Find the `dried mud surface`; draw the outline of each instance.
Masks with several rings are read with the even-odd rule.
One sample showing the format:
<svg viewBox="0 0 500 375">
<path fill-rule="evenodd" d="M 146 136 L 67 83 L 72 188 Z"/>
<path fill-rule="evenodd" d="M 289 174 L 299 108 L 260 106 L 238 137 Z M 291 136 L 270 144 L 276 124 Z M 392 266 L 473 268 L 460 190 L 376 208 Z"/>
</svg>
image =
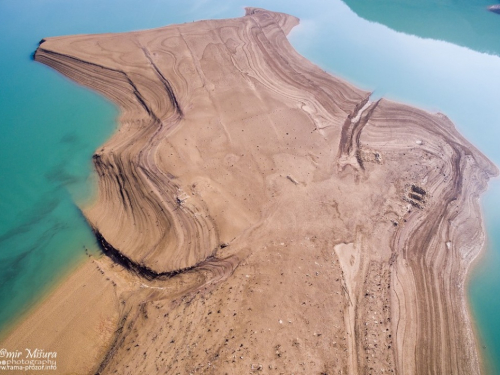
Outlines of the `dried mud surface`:
<svg viewBox="0 0 500 375">
<path fill-rule="evenodd" d="M 94 260 L 117 297 L 113 335 L 102 339 L 108 350 L 94 363 L 94 372 L 102 374 L 245 374 L 254 372 L 272 374 L 475 374 L 481 370 L 463 289 L 468 267 L 485 242 L 478 197 L 491 177 L 498 173 L 496 167 L 458 133 L 447 117 L 383 99 L 373 102 L 368 93 L 321 70 L 296 52 L 285 37 L 299 20 L 289 15 L 248 7 L 244 18 L 204 21 L 130 33 L 55 37 L 42 40 L 34 58 L 114 101 L 122 110 L 118 129 L 112 138 L 96 151 L 93 159 L 99 180 L 98 199 L 83 210 L 107 257 Z M 91 300 L 81 299 L 81 307 Z"/>
</svg>

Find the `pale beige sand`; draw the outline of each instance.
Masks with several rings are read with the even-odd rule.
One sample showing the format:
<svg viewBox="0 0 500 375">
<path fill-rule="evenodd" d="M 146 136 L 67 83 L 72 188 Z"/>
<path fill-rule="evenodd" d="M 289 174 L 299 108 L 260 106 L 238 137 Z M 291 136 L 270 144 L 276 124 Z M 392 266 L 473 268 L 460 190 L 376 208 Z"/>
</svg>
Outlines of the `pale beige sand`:
<svg viewBox="0 0 500 375">
<path fill-rule="evenodd" d="M 47 296 L 41 304 L 24 320 L 16 327 L 15 331 L 2 341 L 0 346 L 10 351 L 21 350 L 24 354 L 27 347 L 32 351 L 36 349 L 57 353 L 56 361 L 57 371 L 4 371 L 10 374 L 44 374 L 48 373 L 69 374 L 85 374 L 92 373 L 107 350 L 118 323 L 119 309 L 114 287 L 105 277 L 101 268 L 96 260 L 88 259 L 73 272 L 63 283 Z M 100 263 L 109 264 L 104 258 Z"/>
<path fill-rule="evenodd" d="M 243 18 L 192 23 L 139 32 L 50 38 L 42 42 L 34 58 L 110 98 L 121 107 L 120 129 L 93 157 L 100 183 L 98 201 L 84 212 L 113 265 L 104 270 L 121 304 L 109 310 L 120 314 L 107 353 L 96 362 L 99 373 L 240 374 L 258 371 L 263 373 L 340 374 L 479 374 L 479 363 L 465 300 L 464 282 L 469 264 L 485 243 L 477 197 L 498 169 L 457 132 L 447 117 L 385 100 L 370 102 L 368 93 L 329 75 L 296 53 L 285 36 L 299 20 L 284 14 L 249 8 Z M 74 309 L 89 308 L 84 298 Z M 87 344 L 74 340 L 74 348 L 84 348 Z"/>
</svg>

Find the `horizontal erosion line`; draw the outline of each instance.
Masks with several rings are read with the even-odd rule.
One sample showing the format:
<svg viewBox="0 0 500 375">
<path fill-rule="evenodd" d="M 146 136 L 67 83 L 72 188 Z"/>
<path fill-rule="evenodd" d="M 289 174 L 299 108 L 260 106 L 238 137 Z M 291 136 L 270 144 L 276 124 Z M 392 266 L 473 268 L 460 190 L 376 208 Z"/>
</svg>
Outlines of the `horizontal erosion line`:
<svg viewBox="0 0 500 375">
<path fill-rule="evenodd" d="M 45 49 L 39 46 L 35 52 L 32 55 L 33 60 L 43 63 L 53 68 L 68 77 L 95 90 L 99 91 L 107 97 L 113 99 L 96 85 L 87 84 L 75 77 L 69 77 L 68 72 L 63 72 L 48 62 L 40 60 L 42 59 L 51 59 L 55 62 L 68 69 L 72 69 L 76 72 L 85 75 L 80 68 L 78 70 L 78 64 L 96 69 L 99 71 L 109 72 L 117 74 L 130 86 L 130 90 L 140 105 L 155 122 L 161 123 L 161 121 L 151 108 L 148 105 L 138 88 L 129 76 L 123 71 L 83 60 L 79 58 L 58 52 Z M 63 61 L 68 60 L 74 63 L 74 67 L 68 62 Z M 101 80 L 101 84 L 105 84 L 105 82 Z M 116 88 L 117 93 L 121 91 Z M 88 75 L 88 79 L 92 80 Z M 96 80 L 95 76 L 93 80 Z"/>
<path fill-rule="evenodd" d="M 192 266 L 172 271 L 162 272 L 157 272 L 146 266 L 138 264 L 137 262 L 132 261 L 129 257 L 125 256 L 122 252 L 112 246 L 96 228 L 92 226 L 92 230 L 103 253 L 116 263 L 128 270 L 133 272 L 140 276 L 145 278 L 148 280 L 152 280 L 162 278 L 170 278 L 176 275 L 190 271 L 209 261 L 218 259 L 212 254 L 202 261 Z"/>
<path fill-rule="evenodd" d="M 123 71 L 98 64 L 88 61 L 66 54 L 59 52 L 57 52 L 43 48 L 39 46 L 36 51 L 32 55 L 35 61 L 39 61 L 37 58 L 38 54 L 45 54 L 49 56 L 53 56 L 54 59 L 59 62 L 62 63 L 61 59 L 66 59 L 76 62 L 74 63 L 79 63 L 101 69 L 102 70 L 114 72 L 126 77 L 127 77 Z"/>
</svg>

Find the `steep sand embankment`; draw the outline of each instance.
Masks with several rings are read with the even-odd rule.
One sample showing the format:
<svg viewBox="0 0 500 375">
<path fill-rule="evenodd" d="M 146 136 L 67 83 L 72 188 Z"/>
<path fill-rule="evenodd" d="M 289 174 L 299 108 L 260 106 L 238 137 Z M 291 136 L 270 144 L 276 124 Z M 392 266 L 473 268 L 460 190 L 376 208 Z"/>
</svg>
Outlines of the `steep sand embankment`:
<svg viewBox="0 0 500 375">
<path fill-rule="evenodd" d="M 119 131 L 95 153 L 94 162 L 99 178 L 98 201 L 83 210 L 108 258 L 97 260 L 119 299 L 115 330 L 105 355 L 95 363 L 95 371 L 102 374 L 181 373 L 239 374 L 258 370 L 263 373 L 344 374 L 478 374 L 479 364 L 464 295 L 465 272 L 485 242 L 478 199 L 489 178 L 498 173 L 497 168 L 459 134 L 446 117 L 382 99 L 370 102 L 370 94 L 330 75 L 296 53 L 285 36 L 299 20 L 284 14 L 249 7 L 244 18 L 204 21 L 124 34 L 84 35 L 43 39 L 34 58 L 113 100 L 122 109 Z"/>
</svg>

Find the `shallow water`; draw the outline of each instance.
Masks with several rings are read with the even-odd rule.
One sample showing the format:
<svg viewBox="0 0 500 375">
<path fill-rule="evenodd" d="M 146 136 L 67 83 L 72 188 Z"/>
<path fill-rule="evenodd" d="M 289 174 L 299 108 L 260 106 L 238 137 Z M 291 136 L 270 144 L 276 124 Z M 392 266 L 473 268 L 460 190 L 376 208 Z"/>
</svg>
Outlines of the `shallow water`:
<svg viewBox="0 0 500 375">
<path fill-rule="evenodd" d="M 57 26 L 45 15 L 47 24 L 43 24 L 43 11 L 36 14 L 24 8 L 29 3 L 0 2 L 0 48 L 2 56 L 0 63 L 0 171 L 0 316 L 0 327 L 4 327 L 38 298 L 63 273 L 74 265 L 83 254 L 83 247 L 93 248 L 94 240 L 74 202 L 90 198 L 92 182 L 88 180 L 91 169 L 90 158 L 94 149 L 110 135 L 113 129 L 117 109 L 96 95 L 76 86 L 49 69 L 30 60 L 30 54 L 34 51 L 41 36 L 58 32 Z"/>
<path fill-rule="evenodd" d="M 238 17 L 249 2 L 204 0 L 179 2 L 160 0 L 139 3 L 129 0 L 89 0 L 81 2 L 26 0 L 22 2 L 3 0 L 0 4 L 0 83 L 0 171 L 0 326 L 5 328 L 12 319 L 27 309 L 46 288 L 83 255 L 83 247 L 92 248 L 96 243 L 73 201 L 82 202 L 92 195 L 91 154 L 112 133 L 117 112 L 112 105 L 96 95 L 76 86 L 48 68 L 28 59 L 42 37 L 81 33 L 116 32 L 157 27 L 172 23 L 182 23 L 200 19 Z M 383 96 L 447 114 L 463 134 L 498 165 L 500 165 L 500 131 L 497 100 L 500 96 L 500 16 L 485 12 L 486 1 L 428 0 L 417 3 L 404 0 L 386 0 L 376 7 L 368 6 L 373 2 L 347 0 L 348 6 L 339 0 L 313 0 L 292 4 L 288 1 L 254 1 L 251 5 L 289 13 L 301 17 L 301 23 L 289 36 L 298 51 L 328 71 L 373 92 L 376 97 Z M 496 182 L 483 200 L 490 247 L 481 264 L 475 268 L 469 290 L 473 309 L 480 331 L 480 340 L 491 363 L 491 373 L 499 373 L 500 345 L 500 328 L 495 321 L 500 305 L 496 297 L 500 291 L 500 277 L 496 271 L 500 265 L 500 216 L 495 208 L 500 207 L 500 183 Z"/>
</svg>

